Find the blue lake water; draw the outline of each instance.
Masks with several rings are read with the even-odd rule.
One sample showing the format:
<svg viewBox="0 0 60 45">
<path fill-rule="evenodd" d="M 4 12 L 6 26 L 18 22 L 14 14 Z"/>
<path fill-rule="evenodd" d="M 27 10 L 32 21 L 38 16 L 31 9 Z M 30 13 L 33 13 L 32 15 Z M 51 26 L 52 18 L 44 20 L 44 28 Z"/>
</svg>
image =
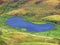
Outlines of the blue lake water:
<svg viewBox="0 0 60 45">
<path fill-rule="evenodd" d="M 41 32 L 50 30 L 54 29 L 54 25 L 49 23 L 43 24 L 35 24 L 27 21 L 20 17 L 13 17 L 9 18 L 6 22 L 6 24 L 12 27 L 17 28 L 26 28 L 28 32 Z"/>
</svg>

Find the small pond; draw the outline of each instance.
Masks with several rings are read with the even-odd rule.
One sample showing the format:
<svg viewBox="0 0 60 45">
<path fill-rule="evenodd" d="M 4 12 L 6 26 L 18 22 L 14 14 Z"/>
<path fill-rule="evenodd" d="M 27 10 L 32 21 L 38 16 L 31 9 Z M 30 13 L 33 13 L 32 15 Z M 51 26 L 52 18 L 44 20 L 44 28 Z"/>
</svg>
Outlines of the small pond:
<svg viewBox="0 0 60 45">
<path fill-rule="evenodd" d="M 27 29 L 27 32 L 41 32 L 50 30 L 54 29 L 54 25 L 49 23 L 43 24 L 35 24 L 31 22 L 29 22 L 20 17 L 13 17 L 9 18 L 6 22 L 6 24 L 12 27 L 17 28 L 23 28 Z"/>
</svg>

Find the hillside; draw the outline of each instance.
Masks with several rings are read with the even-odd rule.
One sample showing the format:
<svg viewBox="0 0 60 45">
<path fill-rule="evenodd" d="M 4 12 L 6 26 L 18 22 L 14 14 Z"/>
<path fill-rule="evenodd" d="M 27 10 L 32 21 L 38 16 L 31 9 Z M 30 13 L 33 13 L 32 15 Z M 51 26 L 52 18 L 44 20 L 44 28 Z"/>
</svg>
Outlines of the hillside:
<svg viewBox="0 0 60 45">
<path fill-rule="evenodd" d="M 35 45 L 33 44 L 38 45 L 36 44 L 43 45 L 59 45 L 59 42 L 60 38 L 49 37 L 36 35 L 28 33 L 21 32 L 15 31 L 9 31 L 5 29 L 0 29 L 0 45 L 18 45 L 16 44 L 21 45 Z M 2 30 L 4 31 L 1 31 Z"/>
<path fill-rule="evenodd" d="M 60 0 L 0 0 L 0 45 L 60 45 Z M 55 27 L 53 27 L 55 28 L 49 31 L 39 32 L 27 32 L 27 29 L 23 28 L 22 29 L 20 28 L 14 28 L 10 26 L 6 25 L 6 21 L 10 18 L 13 17 L 17 17 L 15 16 L 21 17 L 25 20 L 29 22 L 31 22 L 35 24 L 44 24 L 49 23 L 54 24 Z"/>
<path fill-rule="evenodd" d="M 4 15 L 11 15 L 12 14 L 12 15 L 22 15 L 23 17 L 27 15 L 28 17 L 31 16 L 31 18 L 32 18 L 34 19 L 37 20 L 37 19 L 41 19 L 42 17 L 49 16 L 49 15 L 60 15 L 59 11 L 60 12 L 60 10 L 59 10 L 60 8 L 59 8 L 59 3 L 60 3 L 60 1 L 59 0 L 52 1 L 52 0 L 22 0 L 22 1 L 20 0 L 17 1 L 16 0 L 13 0 L 8 2 L 9 3 L 3 4 L 0 6 L 0 10 L 2 10 L 2 12 L 1 12 L 3 14 L 5 11 L 7 14 Z M 15 1 L 16 1 L 16 2 Z M 20 1 L 20 2 L 19 2 Z M 47 4 L 48 4 L 48 5 Z M 6 9 L 7 8 L 7 9 Z M 38 21 L 39 21 L 39 20 Z"/>
<path fill-rule="evenodd" d="M 49 20 L 53 20 L 60 21 L 60 15 L 54 15 L 52 16 L 43 17 L 45 18 L 43 19 L 47 18 Z"/>
</svg>

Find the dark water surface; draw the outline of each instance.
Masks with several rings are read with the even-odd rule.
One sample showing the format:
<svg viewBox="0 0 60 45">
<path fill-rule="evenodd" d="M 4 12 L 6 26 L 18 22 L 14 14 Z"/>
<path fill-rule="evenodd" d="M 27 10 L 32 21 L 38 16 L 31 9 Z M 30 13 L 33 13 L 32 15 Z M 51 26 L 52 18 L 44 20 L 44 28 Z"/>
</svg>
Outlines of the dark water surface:
<svg viewBox="0 0 60 45">
<path fill-rule="evenodd" d="M 26 28 L 28 32 L 41 32 L 54 29 L 54 25 L 49 23 L 43 24 L 36 24 L 29 22 L 25 21 L 23 18 L 19 17 L 13 17 L 9 18 L 6 22 L 6 24 L 12 27 L 17 28 Z"/>
</svg>

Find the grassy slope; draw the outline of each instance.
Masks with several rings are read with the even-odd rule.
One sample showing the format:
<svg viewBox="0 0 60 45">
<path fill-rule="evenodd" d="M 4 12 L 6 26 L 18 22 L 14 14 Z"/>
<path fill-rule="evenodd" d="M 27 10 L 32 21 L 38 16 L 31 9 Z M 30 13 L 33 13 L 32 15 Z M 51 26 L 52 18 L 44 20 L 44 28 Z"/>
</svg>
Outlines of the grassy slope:
<svg viewBox="0 0 60 45">
<path fill-rule="evenodd" d="M 60 29 L 60 25 L 56 25 L 55 27 L 56 28 L 50 31 L 42 32 L 37 32 L 39 33 L 35 32 L 31 32 L 29 33 L 40 35 L 49 36 L 56 37 L 60 37 L 60 31 L 59 33 Z M 7 29 L 11 29 L 20 31 L 27 32 L 25 30 L 16 28 L 10 27 L 5 24 L 7 19 L 12 16 L 0 16 L 1 20 L 0 18 L 0 27 Z M 2 21 L 3 20 L 5 21 Z"/>
<path fill-rule="evenodd" d="M 43 45 L 58 45 L 59 43 L 60 38 L 59 40 L 59 38 L 47 37 L 43 36 L 39 36 L 28 33 L 21 32 L 8 30 L 1 28 L 0 30 L 2 30 L 3 30 L 1 35 L 0 36 L 0 44 L 2 45 L 6 45 L 4 44 L 9 45 L 29 45 L 27 44 L 31 45 L 35 45 L 33 44 L 38 45 L 36 44 Z M 0 31 L 0 32 L 1 32 L 2 31 Z"/>
<path fill-rule="evenodd" d="M 13 37 L 13 34 L 15 34 L 14 37 L 16 37 L 18 42 L 18 38 L 16 36 L 17 35 L 17 33 L 19 30 L 20 32 L 26 32 L 27 33 L 25 30 L 22 29 L 13 28 L 6 25 L 5 23 L 8 18 L 12 16 L 8 16 L 12 14 L 12 15 L 15 15 L 17 13 L 18 15 L 26 15 L 26 16 L 22 16 L 23 18 L 26 19 L 27 21 L 34 22 L 34 23 L 47 23 L 43 21 L 39 21 L 41 19 L 40 17 L 43 17 L 46 16 L 46 14 L 47 14 L 47 16 L 52 14 L 47 14 L 47 12 L 51 12 L 51 11 L 55 10 L 54 7 L 52 8 L 46 5 L 44 1 L 43 3 L 37 5 L 35 5 L 34 2 L 36 2 L 36 0 L 32 0 L 29 2 L 26 3 L 26 4 L 24 4 L 24 6 L 21 6 L 21 7 L 16 7 L 14 6 L 15 3 L 12 5 L 12 7 L 10 7 L 7 4 L 0 5 L 0 9 L 1 11 L 3 10 L 3 13 L 2 12 L 0 17 L 0 28 L 8 30 L 9 32 L 6 33 L 3 31 L 4 34 L 2 36 L 3 41 L 8 41 L 6 42 L 9 45 L 9 44 L 11 45 L 17 45 L 18 44 L 19 45 L 21 44 L 21 45 L 35 45 L 35 39 L 34 39 L 34 42 L 29 42 L 27 43 L 27 42 L 25 42 L 23 43 L 22 41 L 21 43 L 20 42 L 16 44 L 14 44 L 15 42 L 14 42 L 10 44 L 9 40 L 10 41 L 11 38 L 10 35 L 12 35 L 12 37 Z M 56 25 L 55 29 L 51 30 L 51 31 L 46 31 L 46 32 L 39 32 L 37 33 L 37 32 L 31 32 L 32 34 L 40 35 L 41 36 L 43 35 L 43 36 L 59 37 L 60 38 L 60 25 Z M 42 44 L 42 42 L 41 42 L 42 40 L 39 41 L 39 42 L 36 42 L 36 45 L 37 45 L 37 43 L 38 43 L 38 45 L 45 45 L 46 44 L 46 45 L 58 45 L 58 44 L 51 43 L 47 41 L 48 43 L 44 42 L 43 43 L 45 43 L 45 44 Z M 32 11 L 35 15 L 34 16 L 28 16 Z M 12 32 L 13 34 L 9 33 L 11 29 L 13 32 Z M 55 2 L 53 5 L 55 5 L 57 0 Z M 27 16 L 26 13 L 30 13 Z M 52 2 L 53 3 L 54 1 L 51 0 Z M 40 38 L 36 39 L 39 40 Z M 16 5 L 19 5 L 16 3 Z M 41 43 L 39 44 L 40 41 Z M 14 7 L 13 9 L 12 7 Z M 39 20 L 37 20 L 38 18 Z M 17 31 L 16 33 L 15 31 Z M 27 35 L 26 33 L 25 35 Z M 30 37 L 28 39 L 30 39 Z M 38 37 L 38 36 L 35 36 Z M 4 44 L 1 44 L 4 45 Z M 3 9 L 1 10 L 1 9 Z M 22 9 L 20 10 L 20 9 Z M 22 12 L 20 13 L 20 12 Z M 13 39 L 15 39 L 13 38 Z M 25 39 L 24 40 L 25 41 Z M 28 40 L 26 39 L 26 40 Z M 50 8 L 51 8 L 51 9 Z M 16 11 L 17 11 L 17 12 Z M 41 13 L 41 14 L 40 14 Z M 15 33 L 14 32 L 15 32 Z M 22 34 L 22 33 L 21 33 Z M 8 35 L 9 35 L 9 36 Z M 19 36 L 18 36 L 19 37 Z M 44 40 L 43 40 L 44 41 Z M 60 40 L 59 40 L 60 41 Z M 1 41 L 2 42 L 2 41 Z M 52 41 L 51 41 L 52 42 Z M 56 42 L 55 42 L 56 43 Z M 50 43 L 50 44 L 49 43 Z"/>
<path fill-rule="evenodd" d="M 41 19 L 51 20 L 54 21 L 52 20 L 59 21 L 60 21 L 60 15 L 55 15 L 51 16 L 48 16 Z"/>
</svg>

